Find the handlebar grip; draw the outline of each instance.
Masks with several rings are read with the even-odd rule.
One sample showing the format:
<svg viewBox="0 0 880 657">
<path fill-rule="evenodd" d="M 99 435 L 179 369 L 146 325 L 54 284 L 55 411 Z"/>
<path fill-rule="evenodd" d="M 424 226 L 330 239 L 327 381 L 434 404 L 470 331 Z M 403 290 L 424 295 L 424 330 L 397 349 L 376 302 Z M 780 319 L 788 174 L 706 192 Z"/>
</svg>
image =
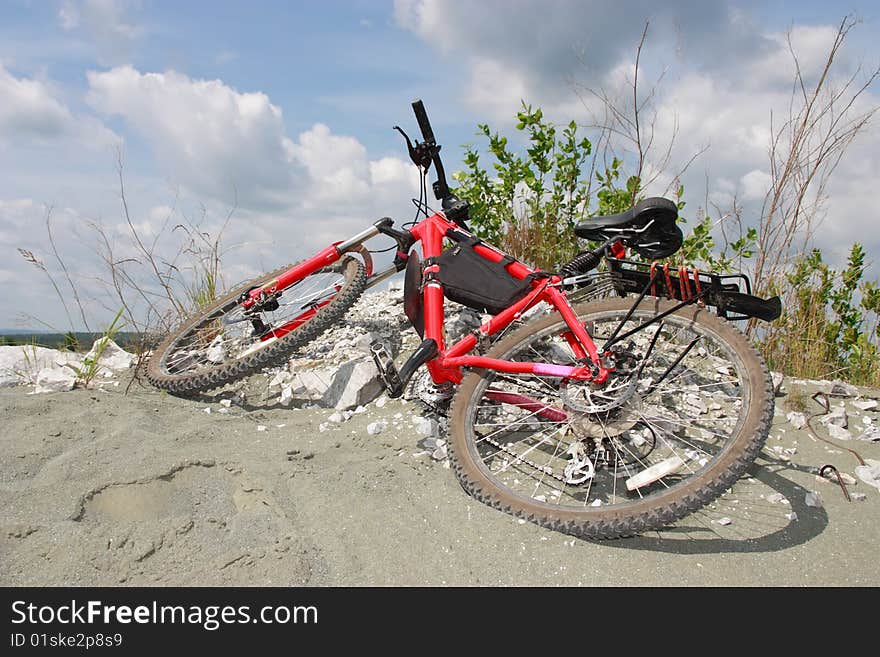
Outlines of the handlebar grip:
<svg viewBox="0 0 880 657">
<path fill-rule="evenodd" d="M 431 144 L 437 144 L 422 101 L 419 99 L 412 102 L 412 107 L 421 131 L 424 141 Z"/>
</svg>

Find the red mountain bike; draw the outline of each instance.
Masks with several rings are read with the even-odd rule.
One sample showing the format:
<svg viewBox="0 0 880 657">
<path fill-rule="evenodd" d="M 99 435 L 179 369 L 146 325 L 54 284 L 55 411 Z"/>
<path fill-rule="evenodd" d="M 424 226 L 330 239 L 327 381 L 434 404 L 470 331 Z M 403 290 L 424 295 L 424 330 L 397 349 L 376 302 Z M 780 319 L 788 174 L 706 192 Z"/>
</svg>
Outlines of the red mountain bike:
<svg viewBox="0 0 880 657">
<path fill-rule="evenodd" d="M 424 141 L 413 144 L 401 128 L 412 160 L 422 171 L 422 220 L 400 231 L 385 217 L 350 239 L 332 244 L 309 259 L 262 276 L 234 290 L 185 322 L 157 348 L 147 367 L 151 383 L 179 395 L 209 390 L 276 364 L 338 322 L 365 289 L 405 269 L 404 310 L 423 341 L 399 370 L 380 344 L 373 345 L 373 357 L 390 396 L 399 397 L 415 371 L 425 364 L 435 385 L 456 388 L 451 407 L 449 453 L 452 466 L 466 491 L 485 503 L 541 525 L 582 537 L 618 537 L 664 526 L 708 504 L 739 478 L 763 447 L 773 414 L 773 394 L 766 364 L 740 332 L 724 319 L 759 318 L 772 321 L 779 313 L 779 300 L 753 297 L 745 276 L 727 277 L 623 259 L 628 247 L 648 260 L 668 257 L 682 245 L 675 204 L 663 198 L 647 199 L 623 214 L 586 219 L 574 230 L 578 236 L 601 243 L 553 272 L 534 270 L 474 237 L 468 229 L 468 205 L 450 192 L 436 142 L 421 100 L 412 103 Z M 490 313 L 491 319 L 452 345 L 444 340 L 444 298 Z M 376 274 L 364 242 L 381 234 L 396 241 L 394 264 Z M 443 210 L 427 212 L 425 178 L 432 164 L 438 176 L 432 188 Z M 636 299 L 608 298 L 572 305 L 572 299 L 611 290 Z M 524 324 L 522 315 L 541 303 L 551 311 Z M 411 247 L 421 241 L 423 258 Z M 608 266 L 603 272 L 594 271 L 604 259 Z"/>
</svg>

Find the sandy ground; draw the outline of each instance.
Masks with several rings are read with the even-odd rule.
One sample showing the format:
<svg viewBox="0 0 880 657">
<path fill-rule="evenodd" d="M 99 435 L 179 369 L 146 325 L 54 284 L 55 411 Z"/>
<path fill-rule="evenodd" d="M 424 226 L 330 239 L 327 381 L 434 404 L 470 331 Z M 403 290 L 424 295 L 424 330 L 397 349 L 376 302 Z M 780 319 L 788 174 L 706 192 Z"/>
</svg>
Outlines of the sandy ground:
<svg viewBox="0 0 880 657">
<path fill-rule="evenodd" d="M 318 428 L 332 410 L 284 408 L 270 400 L 219 412 L 218 397 L 187 401 L 136 385 L 124 396 L 120 389 L 28 395 L 26 387 L 0 391 L 0 585 L 554 585 L 653 586 L 684 585 L 879 585 L 876 545 L 880 544 L 880 491 L 860 482 L 850 490 L 867 494 L 865 501 L 848 503 L 837 486 L 817 481 L 810 469 L 829 462 L 852 474 L 856 458 L 794 429 L 785 421 L 786 398 L 777 399 L 778 415 L 767 446 L 797 447 L 788 463 L 766 450 L 752 471 L 715 505 L 663 531 L 629 539 L 601 542 L 582 541 L 517 520 L 476 502 L 462 491 L 451 470 L 425 453 L 408 419 L 420 411 L 414 404 L 392 401 L 321 433 Z M 850 442 L 866 458 L 880 458 L 880 443 Z M 367 435 L 366 426 L 380 417 L 392 422 L 380 436 Z M 805 506 L 805 494 L 812 489 L 821 492 L 823 508 Z M 791 505 L 767 499 L 781 492 Z M 724 527 L 716 522 L 725 516 L 733 522 Z M 880 413 L 866 412 L 877 423 Z"/>
</svg>

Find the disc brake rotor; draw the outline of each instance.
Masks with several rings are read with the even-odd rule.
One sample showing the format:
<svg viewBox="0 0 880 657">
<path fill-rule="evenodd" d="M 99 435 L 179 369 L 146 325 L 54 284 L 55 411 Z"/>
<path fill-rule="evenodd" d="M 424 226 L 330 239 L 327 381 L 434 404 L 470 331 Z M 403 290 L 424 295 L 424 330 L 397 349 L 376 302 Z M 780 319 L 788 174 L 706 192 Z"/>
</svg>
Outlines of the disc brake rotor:
<svg viewBox="0 0 880 657">
<path fill-rule="evenodd" d="M 577 412 L 571 424 L 576 433 L 585 438 L 615 437 L 627 432 L 640 422 L 641 410 L 641 399 L 637 396 L 630 396 L 617 406 L 613 408 L 613 412 L 588 413 Z"/>
<path fill-rule="evenodd" d="M 577 413 L 596 414 L 610 411 L 623 405 L 632 398 L 636 391 L 638 380 L 635 376 L 620 378 L 612 381 L 600 388 L 595 388 L 588 382 L 565 379 L 560 382 L 560 392 L 562 400 L 566 408 Z"/>
</svg>

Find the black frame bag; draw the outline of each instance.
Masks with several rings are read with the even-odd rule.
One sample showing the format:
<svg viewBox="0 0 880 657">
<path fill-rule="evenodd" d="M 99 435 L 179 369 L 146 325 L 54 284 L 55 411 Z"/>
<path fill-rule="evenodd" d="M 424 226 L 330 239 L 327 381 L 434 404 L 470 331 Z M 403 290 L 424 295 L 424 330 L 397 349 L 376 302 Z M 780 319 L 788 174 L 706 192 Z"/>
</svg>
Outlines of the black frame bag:
<svg viewBox="0 0 880 657">
<path fill-rule="evenodd" d="M 506 271 L 506 266 L 516 260 L 506 255 L 499 262 L 493 262 L 479 255 L 474 248 L 481 241 L 475 238 L 459 242 L 436 258 L 434 262 L 439 265 L 438 279 L 444 287 L 445 296 L 451 300 L 476 310 L 496 315 L 526 295 L 531 290 L 532 274 L 523 279 L 517 279 Z"/>
</svg>

